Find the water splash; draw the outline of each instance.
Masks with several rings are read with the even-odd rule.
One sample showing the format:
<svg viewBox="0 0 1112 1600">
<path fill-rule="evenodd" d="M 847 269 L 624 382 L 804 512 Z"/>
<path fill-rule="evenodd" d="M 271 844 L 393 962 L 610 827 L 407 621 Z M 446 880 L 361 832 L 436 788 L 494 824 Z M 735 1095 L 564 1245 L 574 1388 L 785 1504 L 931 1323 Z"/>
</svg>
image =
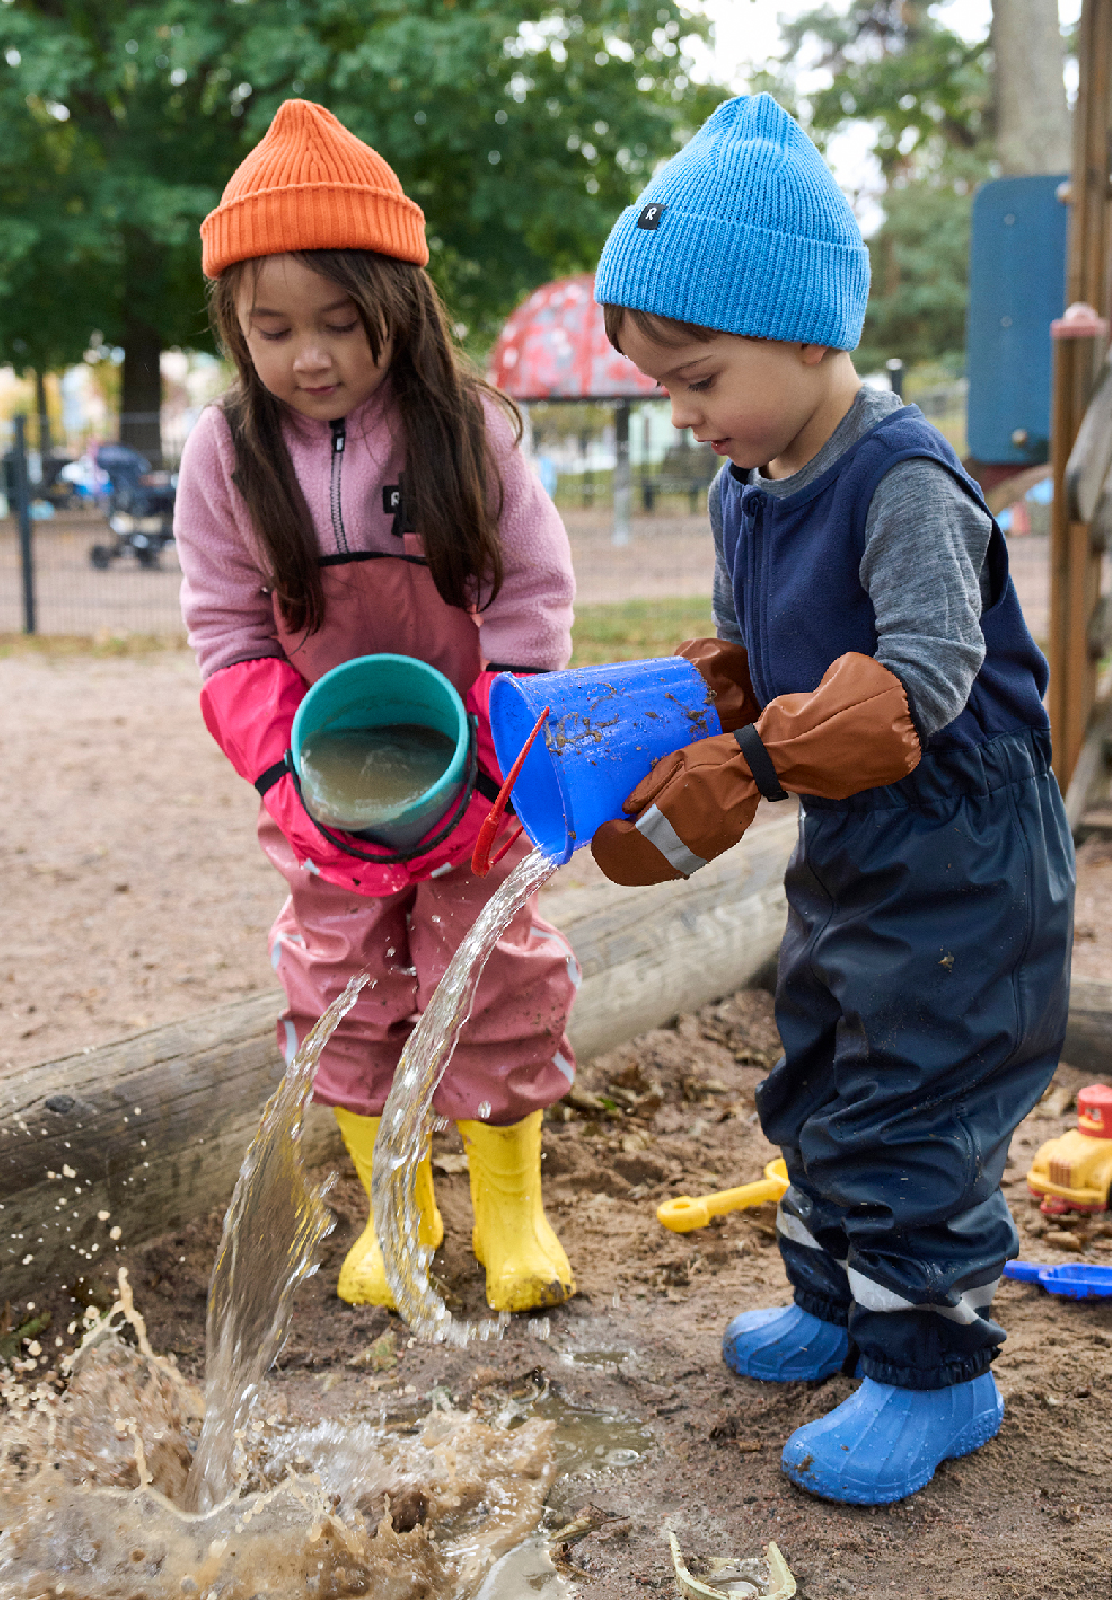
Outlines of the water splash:
<svg viewBox="0 0 1112 1600">
<path fill-rule="evenodd" d="M 319 1266 L 320 1246 L 335 1222 L 323 1199 L 335 1176 L 316 1188 L 307 1183 L 300 1145 L 303 1118 L 322 1050 L 368 980 L 363 976 L 354 978 L 321 1017 L 293 1057 L 278 1088 L 265 1107 L 258 1130 L 247 1151 L 226 1217 L 209 1289 L 206 1337 L 205 1421 L 182 1501 L 185 1509 L 205 1512 L 234 1489 L 234 1446 L 263 1379 L 286 1338 L 295 1290 Z"/>
<path fill-rule="evenodd" d="M 372 1194 L 375 1228 L 382 1249 L 386 1278 L 400 1313 L 415 1334 L 427 1340 L 462 1346 L 473 1339 L 497 1337 L 508 1322 L 508 1314 L 471 1324 L 455 1321 L 428 1277 L 432 1253 L 417 1238 L 418 1212 L 415 1190 L 418 1159 L 427 1146 L 435 1119 L 431 1102 L 469 1016 L 482 970 L 503 932 L 531 896 L 554 874 L 557 863 L 536 849 L 519 864 L 490 899 L 459 946 L 404 1049 L 385 1104 L 374 1153 Z"/>
</svg>

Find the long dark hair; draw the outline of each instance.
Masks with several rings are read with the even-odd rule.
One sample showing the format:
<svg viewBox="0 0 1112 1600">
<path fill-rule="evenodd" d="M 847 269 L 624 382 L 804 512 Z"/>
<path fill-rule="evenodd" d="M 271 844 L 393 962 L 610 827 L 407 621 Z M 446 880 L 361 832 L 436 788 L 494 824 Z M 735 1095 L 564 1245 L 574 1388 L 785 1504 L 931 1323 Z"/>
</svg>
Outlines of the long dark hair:
<svg viewBox="0 0 1112 1600">
<path fill-rule="evenodd" d="M 376 363 L 389 343 L 392 347 L 389 375 L 404 446 L 406 523 L 422 534 L 430 573 L 445 602 L 465 610 L 478 601 L 480 586 L 487 605 L 498 592 L 504 575 L 498 527 L 505 490 L 487 439 L 482 395 L 490 396 L 503 406 L 520 441 L 522 418 L 512 402 L 471 370 L 453 344 L 443 304 L 424 268 L 365 250 L 294 251 L 296 260 L 344 290 L 356 305 Z M 221 403 L 234 440 L 237 485 L 247 504 L 284 622 L 292 632 L 318 632 L 324 620 L 324 598 L 313 524 L 281 430 L 285 408 L 258 379 L 238 318 L 237 297 L 245 273 L 259 270 L 257 260 L 231 264 L 210 286 L 210 317 L 217 340 L 237 368 L 238 378 Z"/>
</svg>

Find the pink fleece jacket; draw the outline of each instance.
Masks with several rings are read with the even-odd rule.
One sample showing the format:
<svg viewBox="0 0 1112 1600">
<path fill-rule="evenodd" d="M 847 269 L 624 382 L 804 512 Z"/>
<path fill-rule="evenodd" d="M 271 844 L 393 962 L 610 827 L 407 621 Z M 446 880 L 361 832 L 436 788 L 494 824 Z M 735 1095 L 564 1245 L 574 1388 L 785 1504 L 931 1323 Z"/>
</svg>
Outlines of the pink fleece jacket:
<svg viewBox="0 0 1112 1600">
<path fill-rule="evenodd" d="M 230 431 L 219 404 L 204 410 L 183 450 L 175 511 L 175 533 L 183 578 L 180 603 L 203 679 L 239 661 L 283 655 L 258 546 L 245 503 L 233 483 L 234 455 Z M 482 659 L 522 667 L 561 669 L 570 657 L 574 586 L 568 538 L 558 513 L 514 442 L 510 424 L 497 404 L 486 402 L 487 430 L 505 487 L 500 527 L 505 577 L 497 598 L 478 616 Z M 371 551 L 400 555 L 402 542 L 391 533 L 393 514 L 384 508 L 383 488 L 398 484 L 404 461 L 391 419 L 388 385 L 348 417 L 339 484 L 339 518 L 335 513 L 331 425 L 291 415 L 284 430 L 294 469 L 310 511 L 321 555 L 334 557 Z"/>
</svg>

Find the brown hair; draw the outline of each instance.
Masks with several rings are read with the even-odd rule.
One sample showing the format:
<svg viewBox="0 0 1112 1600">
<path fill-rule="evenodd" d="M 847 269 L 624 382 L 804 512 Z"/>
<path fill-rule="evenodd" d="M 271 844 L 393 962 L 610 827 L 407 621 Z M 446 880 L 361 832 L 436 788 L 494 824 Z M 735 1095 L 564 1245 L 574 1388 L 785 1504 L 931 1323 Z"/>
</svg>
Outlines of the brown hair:
<svg viewBox="0 0 1112 1600">
<path fill-rule="evenodd" d="M 430 574 L 446 603 L 466 610 L 477 601 L 479 585 L 488 585 L 487 604 L 497 595 L 504 574 L 498 526 L 503 504 L 503 484 L 487 440 L 482 395 L 491 396 L 507 411 L 519 441 L 522 421 L 514 403 L 471 371 L 452 343 L 444 307 L 424 268 L 369 251 L 336 249 L 293 252 L 294 258 L 347 293 L 356 304 L 375 362 L 391 344 L 390 378 L 404 445 L 406 523 L 422 533 Z M 210 317 L 219 344 L 235 365 L 239 377 L 222 402 L 235 447 L 235 478 L 259 537 L 283 621 L 293 631 L 317 632 L 324 622 L 324 597 L 313 524 L 282 433 L 283 405 L 259 381 L 239 321 L 236 302 L 245 271 L 258 271 L 258 258 L 229 265 L 210 286 Z"/>
<path fill-rule="evenodd" d="M 605 332 L 610 343 L 618 352 L 624 354 L 619 343 L 619 335 L 623 321 L 628 316 L 643 337 L 663 345 L 678 345 L 685 339 L 694 339 L 700 342 L 710 342 L 719 337 L 722 331 L 640 310 L 607 303 L 602 306 Z"/>
</svg>

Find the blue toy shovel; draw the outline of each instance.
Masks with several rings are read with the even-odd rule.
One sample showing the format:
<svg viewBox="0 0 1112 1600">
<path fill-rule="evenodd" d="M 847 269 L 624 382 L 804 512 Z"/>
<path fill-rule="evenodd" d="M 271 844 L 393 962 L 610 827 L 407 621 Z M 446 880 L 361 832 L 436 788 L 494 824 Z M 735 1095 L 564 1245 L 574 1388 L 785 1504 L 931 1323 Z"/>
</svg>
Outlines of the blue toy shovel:
<svg viewBox="0 0 1112 1600">
<path fill-rule="evenodd" d="M 1004 1277 L 1022 1281 L 1038 1283 L 1051 1294 L 1073 1298 L 1112 1297 L 1112 1266 L 1077 1263 L 1046 1265 L 1013 1259 L 1005 1264 Z"/>
</svg>

